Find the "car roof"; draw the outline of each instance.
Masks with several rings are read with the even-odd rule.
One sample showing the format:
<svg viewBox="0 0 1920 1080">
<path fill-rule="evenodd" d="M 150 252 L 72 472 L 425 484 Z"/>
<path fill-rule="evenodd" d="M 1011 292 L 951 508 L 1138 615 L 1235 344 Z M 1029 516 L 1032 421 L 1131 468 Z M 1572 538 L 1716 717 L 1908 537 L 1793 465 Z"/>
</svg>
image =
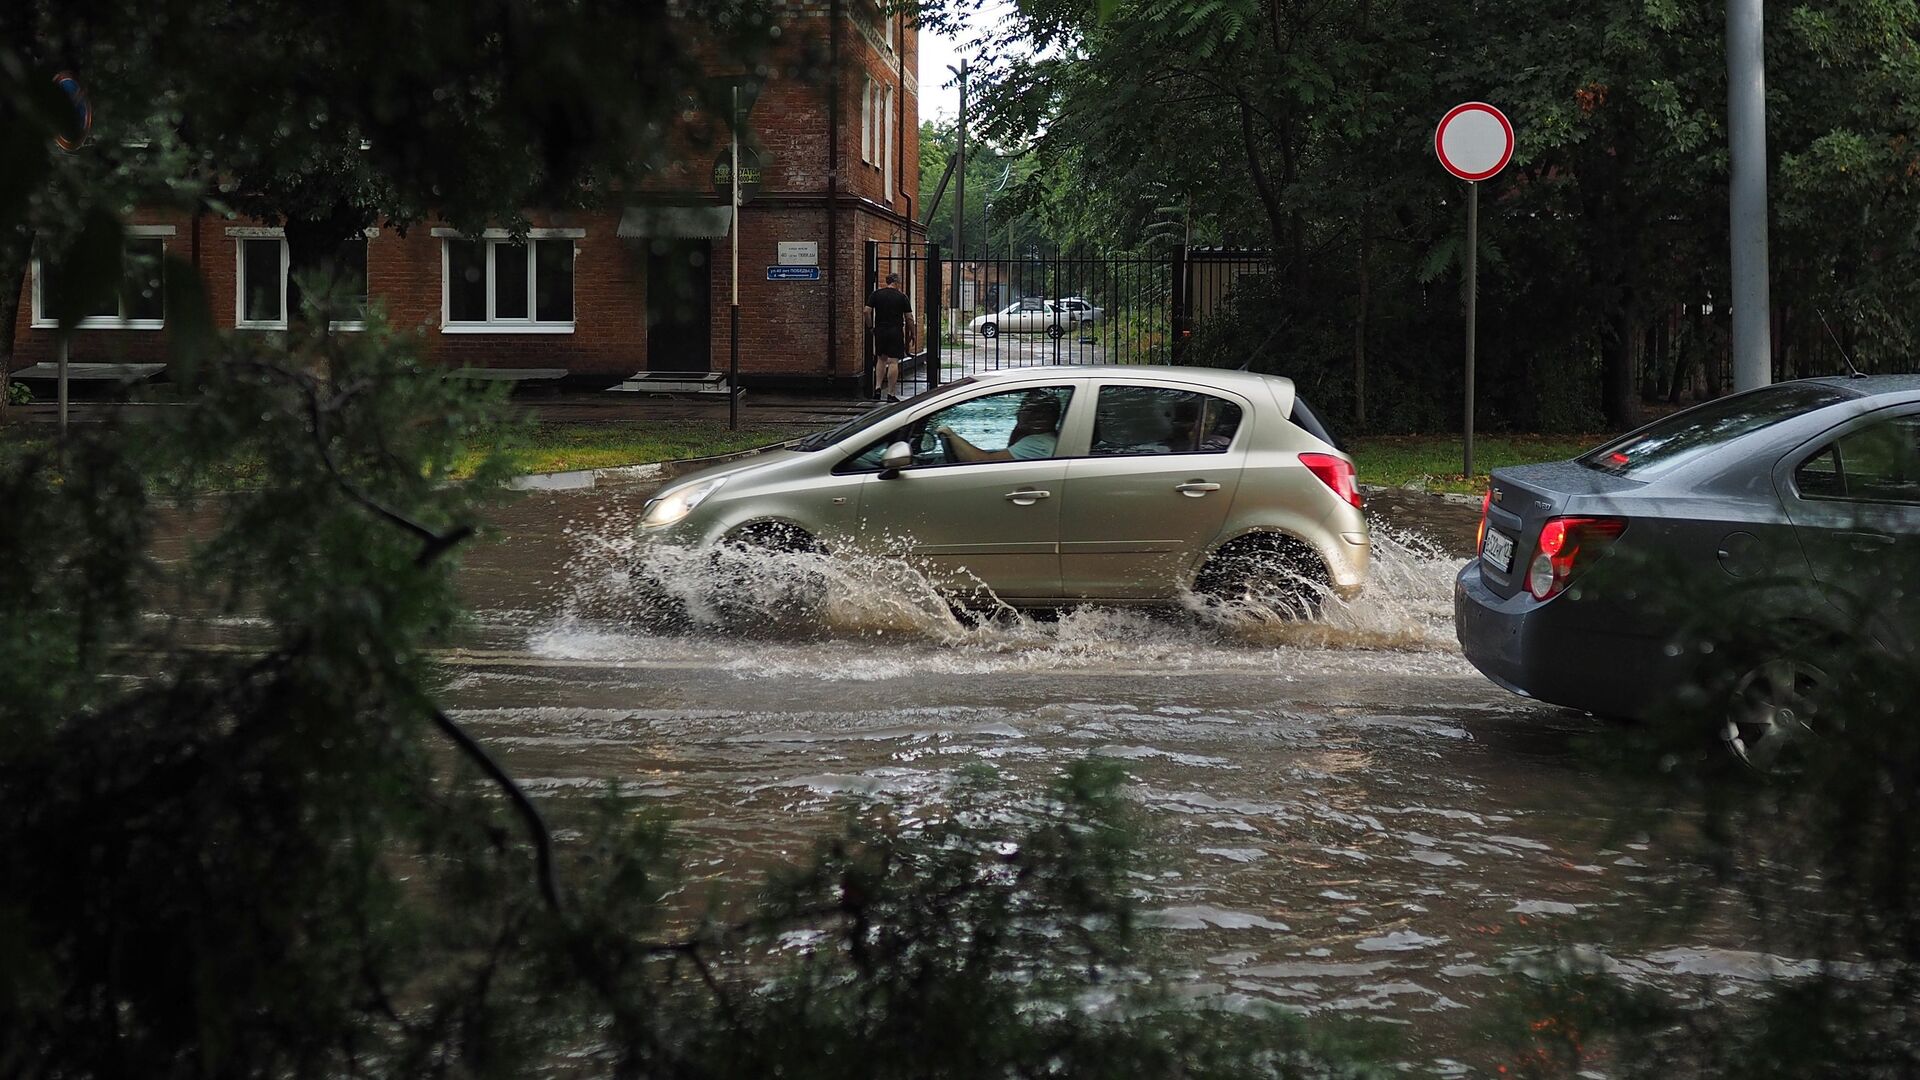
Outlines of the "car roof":
<svg viewBox="0 0 1920 1080">
<path fill-rule="evenodd" d="M 1247 393 L 1258 387 L 1282 389 L 1284 401 L 1293 400 L 1294 383 L 1286 377 L 1247 371 L 1205 367 L 1169 365 L 1106 364 L 1102 365 L 1056 365 L 1014 368 L 979 373 L 973 376 L 976 384 L 1069 378 L 1133 378 L 1166 379 L 1199 383 Z"/>
<path fill-rule="evenodd" d="M 1846 389 L 1864 396 L 1875 396 L 1885 394 L 1920 392 L 1920 374 L 1888 374 L 1861 376 L 1828 376 L 1798 381 L 1826 384 Z"/>
</svg>

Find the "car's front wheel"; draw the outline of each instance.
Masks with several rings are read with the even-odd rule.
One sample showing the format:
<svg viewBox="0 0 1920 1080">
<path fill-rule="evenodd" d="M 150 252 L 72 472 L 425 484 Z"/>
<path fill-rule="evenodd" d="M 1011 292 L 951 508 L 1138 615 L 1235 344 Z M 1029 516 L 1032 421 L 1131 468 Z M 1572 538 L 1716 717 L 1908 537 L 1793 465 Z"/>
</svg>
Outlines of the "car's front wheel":
<svg viewBox="0 0 1920 1080">
<path fill-rule="evenodd" d="M 808 633 L 819 632 L 830 588 L 825 545 L 799 526 L 781 521 L 751 522 L 728 534 L 713 553 L 714 583 L 712 607 L 728 628 L 749 628 Z"/>
<path fill-rule="evenodd" d="M 989 339 L 998 337 L 999 330 L 996 324 L 992 322 L 988 322 L 982 324 L 979 328 L 979 332 L 982 337 Z"/>
<path fill-rule="evenodd" d="M 1047 329 L 1047 334 L 1049 338 L 1057 339 L 1062 337 L 1066 331 L 1057 321 L 1049 325 Z"/>
<path fill-rule="evenodd" d="M 1208 559 L 1195 579 L 1193 591 L 1210 602 L 1244 605 L 1248 610 L 1268 612 L 1285 617 L 1304 619 L 1315 617 L 1332 591 L 1332 577 L 1321 555 L 1310 545 L 1294 536 L 1274 533 L 1242 537 L 1223 546 Z"/>
</svg>

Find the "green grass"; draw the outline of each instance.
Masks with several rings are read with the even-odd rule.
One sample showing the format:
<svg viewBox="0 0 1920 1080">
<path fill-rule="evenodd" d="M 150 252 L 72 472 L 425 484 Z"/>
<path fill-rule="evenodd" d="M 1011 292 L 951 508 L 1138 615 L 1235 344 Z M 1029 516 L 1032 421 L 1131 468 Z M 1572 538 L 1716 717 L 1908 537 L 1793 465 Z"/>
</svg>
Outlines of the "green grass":
<svg viewBox="0 0 1920 1080">
<path fill-rule="evenodd" d="M 1462 440 L 1456 435 L 1378 436 L 1350 439 L 1345 448 L 1356 460 L 1360 483 L 1396 487 L 1415 486 L 1429 491 L 1476 494 L 1486 489 L 1489 470 L 1507 466 L 1562 460 L 1592 449 L 1608 437 L 1603 435 L 1548 436 L 1544 435 L 1477 436 L 1474 448 L 1476 474 L 1472 478 L 1462 475 Z"/>
<path fill-rule="evenodd" d="M 743 426 L 739 431 L 729 431 L 724 423 L 709 421 L 657 421 L 644 423 L 596 424 L 539 424 L 510 436 L 502 448 L 519 473 L 562 472 L 713 456 L 762 446 L 804 435 L 815 428 L 802 426 Z M 490 448 L 484 445 L 473 445 L 458 470 L 464 473 L 479 463 Z"/>
</svg>

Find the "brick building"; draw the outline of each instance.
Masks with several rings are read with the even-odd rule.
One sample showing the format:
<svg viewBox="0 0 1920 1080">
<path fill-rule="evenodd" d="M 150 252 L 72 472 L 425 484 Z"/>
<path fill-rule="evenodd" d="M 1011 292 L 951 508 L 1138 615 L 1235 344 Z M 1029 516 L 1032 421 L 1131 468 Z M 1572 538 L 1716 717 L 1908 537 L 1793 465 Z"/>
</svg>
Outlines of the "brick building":
<svg viewBox="0 0 1920 1080">
<path fill-rule="evenodd" d="M 374 229 L 349 257 L 363 263 L 366 295 L 398 329 L 423 328 L 427 356 L 453 367 L 564 369 L 576 384 L 610 384 L 642 371 L 725 371 L 729 363 L 731 207 L 713 183 L 726 138 L 679 136 L 673 161 L 644 184 L 598 210 L 528 211 L 533 227 L 523 245 L 497 229 L 472 237 L 426 223 L 408 230 Z M 925 239 L 915 220 L 919 187 L 917 32 L 903 14 L 886 12 L 872 0 L 778 0 L 784 34 L 745 117 L 760 167 L 758 194 L 740 212 L 741 383 L 848 392 L 865 369 L 863 243 L 873 239 L 887 248 Z M 129 230 L 129 248 L 148 254 L 164 251 L 190 262 L 204 281 L 217 326 L 248 331 L 286 326 L 286 244 L 275 227 L 201 214 L 138 214 Z M 74 362 L 164 362 L 167 318 L 155 283 L 134 282 L 115 310 L 102 310 L 73 335 L 68 354 Z M 25 283 L 13 361 L 17 369 L 55 358 L 55 334 L 40 305 L 37 262 Z M 813 251 L 818 279 L 801 270 L 771 281 L 768 268 L 784 261 L 793 264 Z M 807 79 L 795 74 L 808 56 L 825 58 L 825 70 Z M 720 129 L 689 113 L 688 130 Z"/>
</svg>

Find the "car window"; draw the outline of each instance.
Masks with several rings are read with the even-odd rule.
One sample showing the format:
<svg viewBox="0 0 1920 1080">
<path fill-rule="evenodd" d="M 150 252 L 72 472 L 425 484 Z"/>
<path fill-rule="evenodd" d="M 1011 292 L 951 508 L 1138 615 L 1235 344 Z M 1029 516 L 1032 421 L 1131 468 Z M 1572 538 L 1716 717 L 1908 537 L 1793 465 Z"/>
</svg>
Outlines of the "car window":
<svg viewBox="0 0 1920 1080">
<path fill-rule="evenodd" d="M 1014 460 L 1043 460 L 1058 455 L 1058 434 L 1072 396 L 1072 386 L 1032 387 L 980 396 L 953 405 L 894 429 L 871 443 L 838 470 L 842 472 L 877 471 L 889 445 L 905 441 L 913 449 L 913 467 L 959 464 L 949 458 L 941 440 L 933 433 L 945 426 L 983 451 L 1010 451 Z"/>
<path fill-rule="evenodd" d="M 1151 386 L 1104 386 L 1097 399 L 1091 457 L 1166 454 L 1221 453 L 1227 450 L 1242 418 L 1239 405 L 1199 392 Z"/>
<path fill-rule="evenodd" d="M 1736 439 L 1799 415 L 1858 397 L 1856 393 L 1831 384 L 1791 383 L 1771 386 L 1698 405 L 1655 422 L 1604 445 L 1577 460 L 1589 468 L 1643 480 L 1677 468 Z"/>
<path fill-rule="evenodd" d="M 1807 461 L 1794 472 L 1795 484 L 1803 497 L 1920 505 L 1920 417 L 1907 416 L 1878 421 L 1842 437 Z"/>
<path fill-rule="evenodd" d="M 1030 299 L 1019 302 L 1019 311 L 1042 311 L 1042 305 L 1039 300 Z"/>
<path fill-rule="evenodd" d="M 809 452 L 823 449 L 851 436 L 868 427 L 885 424 L 901 413 L 908 411 L 932 398 L 952 394 L 976 382 L 970 375 L 925 391 L 904 401 L 886 405 L 844 422 L 832 428 L 806 437 L 791 444 L 790 449 Z"/>
</svg>

